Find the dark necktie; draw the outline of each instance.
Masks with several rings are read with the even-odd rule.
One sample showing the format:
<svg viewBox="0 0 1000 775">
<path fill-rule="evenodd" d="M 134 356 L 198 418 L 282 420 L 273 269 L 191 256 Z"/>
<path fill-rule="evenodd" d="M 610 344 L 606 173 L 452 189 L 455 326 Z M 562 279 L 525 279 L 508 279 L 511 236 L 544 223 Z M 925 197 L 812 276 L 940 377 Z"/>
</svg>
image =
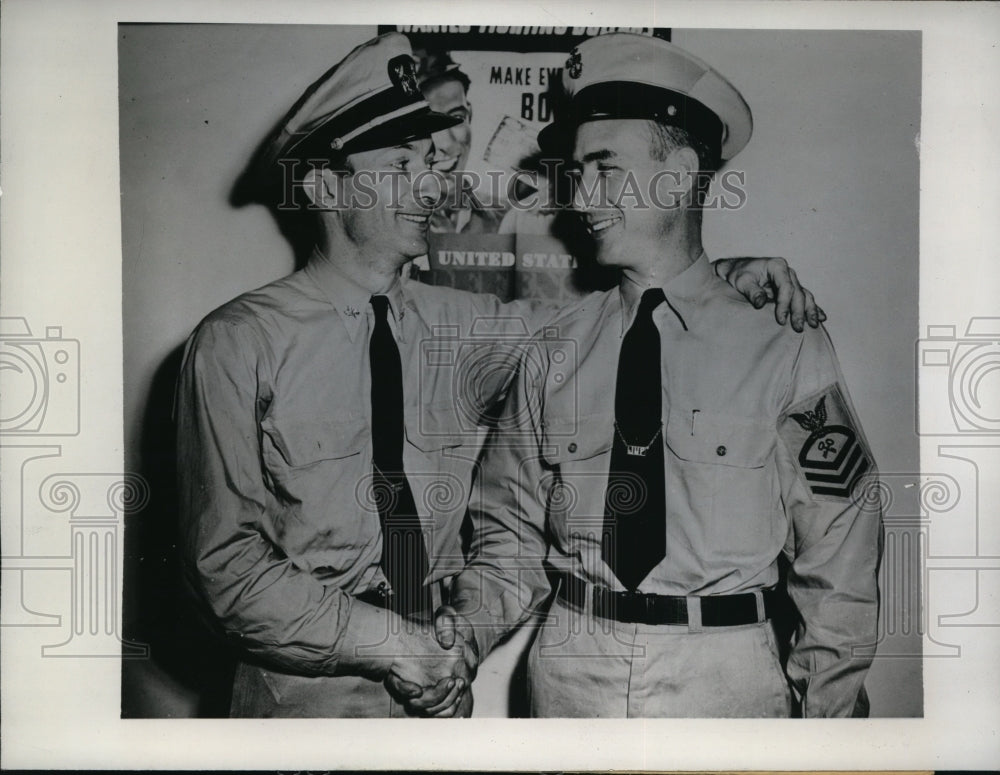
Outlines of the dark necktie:
<svg viewBox="0 0 1000 775">
<path fill-rule="evenodd" d="M 403 466 L 403 389 L 401 361 L 398 348 L 387 319 L 389 300 L 385 295 L 375 295 L 370 299 L 375 315 L 375 324 L 369 343 L 371 383 L 373 462 L 373 484 L 382 532 L 382 548 L 381 567 L 393 592 L 388 607 L 405 617 L 416 617 L 429 612 L 431 608 L 430 589 L 423 584 L 429 567 L 420 521 Z"/>
<path fill-rule="evenodd" d="M 634 590 L 665 555 L 666 535 L 666 517 L 662 426 L 661 359 L 659 333 L 652 319 L 652 311 L 666 299 L 661 289 L 652 289 L 643 293 L 635 320 L 623 339 L 620 352 L 615 397 L 615 429 L 605 502 L 605 516 L 602 537 L 602 557 L 627 589 Z"/>
</svg>

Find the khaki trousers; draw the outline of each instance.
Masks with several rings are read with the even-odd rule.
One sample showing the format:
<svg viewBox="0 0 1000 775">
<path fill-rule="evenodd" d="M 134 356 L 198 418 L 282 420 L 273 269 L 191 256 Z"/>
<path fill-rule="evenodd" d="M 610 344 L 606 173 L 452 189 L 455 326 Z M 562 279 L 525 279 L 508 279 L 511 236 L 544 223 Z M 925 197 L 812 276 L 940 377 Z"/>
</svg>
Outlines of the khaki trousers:
<svg viewBox="0 0 1000 775">
<path fill-rule="evenodd" d="M 403 717 L 407 715 L 402 706 L 391 698 L 382 683 L 356 676 L 312 677 L 284 673 L 242 662 L 236 670 L 230 716 L 236 718 L 376 718 Z"/>
<path fill-rule="evenodd" d="M 598 717 L 621 718 L 650 717 L 790 717 L 792 707 L 790 689 L 779 659 L 776 637 L 770 623 L 692 630 L 686 625 L 652 625 L 619 623 L 571 609 L 556 597 L 547 616 L 541 620 L 540 629 L 529 653 L 528 674 L 531 714 L 536 717 Z"/>
</svg>

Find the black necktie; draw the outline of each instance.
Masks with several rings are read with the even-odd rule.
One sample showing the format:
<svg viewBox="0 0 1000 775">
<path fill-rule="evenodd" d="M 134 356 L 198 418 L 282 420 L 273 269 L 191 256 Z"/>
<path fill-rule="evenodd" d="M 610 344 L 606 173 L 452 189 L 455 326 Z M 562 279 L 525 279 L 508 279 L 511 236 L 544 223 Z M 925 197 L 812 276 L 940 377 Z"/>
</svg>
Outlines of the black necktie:
<svg viewBox="0 0 1000 775">
<path fill-rule="evenodd" d="M 615 430 L 605 502 L 605 514 L 601 556 L 628 590 L 635 590 L 646 576 L 665 556 L 666 534 L 666 516 L 662 427 L 661 359 L 659 333 L 652 319 L 652 311 L 666 299 L 661 289 L 652 289 L 643 293 L 635 320 L 623 339 L 619 359 L 615 398 Z"/>
<path fill-rule="evenodd" d="M 381 567 L 392 590 L 389 607 L 403 616 L 414 617 L 429 613 L 431 608 L 430 589 L 423 584 L 429 567 L 420 521 L 403 466 L 403 389 L 401 361 L 398 348 L 387 319 L 389 300 L 385 295 L 371 296 L 371 304 L 375 314 L 375 325 L 369 343 L 371 383 L 373 462 L 373 484 L 382 532 L 382 548 Z"/>
</svg>

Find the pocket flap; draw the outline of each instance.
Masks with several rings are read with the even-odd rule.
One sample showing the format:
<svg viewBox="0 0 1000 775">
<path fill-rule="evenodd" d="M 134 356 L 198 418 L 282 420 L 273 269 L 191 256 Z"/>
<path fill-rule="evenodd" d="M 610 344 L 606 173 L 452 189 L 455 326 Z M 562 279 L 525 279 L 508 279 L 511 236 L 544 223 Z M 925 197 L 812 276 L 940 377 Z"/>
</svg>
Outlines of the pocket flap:
<svg viewBox="0 0 1000 775">
<path fill-rule="evenodd" d="M 612 447 L 614 428 L 613 414 L 609 411 L 576 417 L 545 417 L 543 421 L 543 456 L 548 463 L 555 465 L 572 461 L 585 460 L 609 451 Z"/>
<path fill-rule="evenodd" d="M 688 410 L 671 407 L 668 418 L 666 438 L 667 445 L 676 456 L 688 461 L 749 468 L 760 467 L 765 464 L 775 445 L 776 433 L 774 425 L 744 416 L 704 410 Z"/>
<path fill-rule="evenodd" d="M 452 403 L 440 403 L 432 406 L 420 407 L 407 420 L 405 429 L 407 440 L 414 446 L 424 452 L 432 452 L 460 446 L 477 438 L 479 432 L 471 419 L 463 425 L 464 418 L 459 416 L 459 410 Z"/>
<path fill-rule="evenodd" d="M 298 418 L 284 420 L 277 424 L 271 417 L 261 420 L 261 428 L 288 465 L 295 467 L 303 466 L 324 460 L 337 459 L 359 454 L 368 442 L 367 424 L 359 417 L 341 418 Z"/>
</svg>

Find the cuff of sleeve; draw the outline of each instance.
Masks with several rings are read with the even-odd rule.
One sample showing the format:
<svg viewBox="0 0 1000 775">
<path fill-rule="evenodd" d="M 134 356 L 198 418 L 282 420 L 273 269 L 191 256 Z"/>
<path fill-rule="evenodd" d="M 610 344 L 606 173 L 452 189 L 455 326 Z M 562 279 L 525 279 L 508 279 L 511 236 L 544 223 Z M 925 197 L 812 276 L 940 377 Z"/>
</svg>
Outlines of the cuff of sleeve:
<svg viewBox="0 0 1000 775">
<path fill-rule="evenodd" d="M 467 620 L 472 627 L 476 646 L 480 662 L 491 652 L 503 634 L 494 617 L 481 610 L 475 613 L 465 613 L 457 609 L 460 614 Z"/>
<path fill-rule="evenodd" d="M 472 626 L 480 659 L 484 659 L 493 649 L 497 643 L 516 623 L 505 621 L 503 614 L 489 610 L 483 601 L 489 596 L 480 593 L 481 585 L 478 572 L 473 584 L 471 579 L 460 575 L 452 587 L 451 604 L 457 613 L 463 617 Z"/>
<path fill-rule="evenodd" d="M 360 675 L 381 681 L 387 673 L 398 650 L 394 647 L 398 639 L 392 634 L 401 630 L 393 625 L 398 616 L 392 612 L 352 598 L 350 613 L 345 627 L 337 645 L 338 659 L 336 674 Z"/>
</svg>

